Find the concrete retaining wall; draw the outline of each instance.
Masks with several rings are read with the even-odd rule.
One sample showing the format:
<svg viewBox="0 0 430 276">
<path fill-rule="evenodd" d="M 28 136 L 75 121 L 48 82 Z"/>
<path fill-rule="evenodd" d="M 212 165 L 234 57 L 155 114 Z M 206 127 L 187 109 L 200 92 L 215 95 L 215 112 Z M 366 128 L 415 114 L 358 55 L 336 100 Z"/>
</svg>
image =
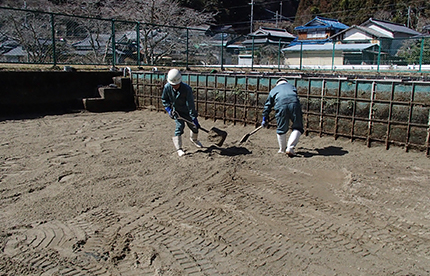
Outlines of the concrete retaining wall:
<svg viewBox="0 0 430 276">
<path fill-rule="evenodd" d="M 0 94 L 0 115 L 7 115 L 25 114 L 36 113 L 42 113 L 46 114 L 53 113 L 66 113 L 71 111 L 84 109 L 82 102 L 82 98 L 90 98 L 99 97 L 98 87 L 113 83 L 112 77 L 122 75 L 122 72 L 68 72 L 60 71 L 58 72 L 0 72 L 0 83 L 1 87 Z"/>
</svg>

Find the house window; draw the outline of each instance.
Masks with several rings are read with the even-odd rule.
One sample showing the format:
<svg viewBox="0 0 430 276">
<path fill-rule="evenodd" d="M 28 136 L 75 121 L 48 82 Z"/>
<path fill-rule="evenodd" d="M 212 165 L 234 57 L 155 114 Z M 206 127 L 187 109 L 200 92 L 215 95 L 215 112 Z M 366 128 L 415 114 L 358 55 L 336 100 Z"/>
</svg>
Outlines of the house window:
<svg viewBox="0 0 430 276">
<path fill-rule="evenodd" d="M 319 30 L 321 31 L 312 31 L 308 32 L 308 33 L 307 37 L 310 38 L 326 38 L 326 32 L 323 30 Z"/>
</svg>

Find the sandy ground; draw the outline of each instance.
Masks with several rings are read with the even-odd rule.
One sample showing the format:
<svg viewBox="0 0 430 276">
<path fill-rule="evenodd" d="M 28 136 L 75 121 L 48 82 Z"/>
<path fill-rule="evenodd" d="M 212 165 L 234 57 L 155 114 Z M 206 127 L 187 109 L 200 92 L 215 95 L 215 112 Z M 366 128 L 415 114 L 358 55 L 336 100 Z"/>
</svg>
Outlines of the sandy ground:
<svg viewBox="0 0 430 276">
<path fill-rule="evenodd" d="M 291 158 L 278 153 L 275 129 L 264 129 L 251 136 L 245 144 L 237 144 L 241 137 L 252 130 L 254 126 L 233 125 L 201 119 L 202 126 L 208 129 L 215 126 L 228 132 L 228 136 L 222 148 L 210 145 L 206 134 L 201 131 L 200 138 L 206 149 L 197 149 L 190 143 L 187 129 L 184 141 L 187 156 L 179 157 L 175 152 L 171 138 L 175 124 L 166 114 L 145 110 L 126 113 L 118 112 L 97 114 L 85 112 L 28 119 L 0 120 L 0 275 L 430 275 L 430 159 L 422 152 L 408 152 L 396 147 L 386 150 L 384 146 L 366 147 L 363 142 L 303 135 L 298 148 L 299 157 Z"/>
</svg>

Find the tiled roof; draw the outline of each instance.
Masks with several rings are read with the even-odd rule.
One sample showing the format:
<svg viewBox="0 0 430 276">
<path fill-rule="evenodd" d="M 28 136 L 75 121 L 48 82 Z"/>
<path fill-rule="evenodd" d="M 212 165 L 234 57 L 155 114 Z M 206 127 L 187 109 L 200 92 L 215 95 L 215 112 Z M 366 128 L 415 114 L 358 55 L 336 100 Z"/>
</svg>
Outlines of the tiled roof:
<svg viewBox="0 0 430 276">
<path fill-rule="evenodd" d="M 357 26 L 355 25 L 338 33 L 337 33 L 330 38 L 332 38 L 336 37 L 353 29 L 356 29 L 363 32 L 371 35 L 377 38 L 390 38 L 390 36 L 389 36 L 371 28 L 361 26 Z"/>
<path fill-rule="evenodd" d="M 371 18 L 364 23 L 360 25 L 364 27 L 374 24 L 386 29 L 394 33 L 403 33 L 413 35 L 418 35 L 422 34 L 414 30 L 403 25 L 398 24 L 386 21 Z"/>
<path fill-rule="evenodd" d="M 295 36 L 284 29 L 280 29 L 268 28 L 261 27 L 263 28 L 260 28 L 256 31 L 250 34 L 250 36 L 261 37 L 269 37 L 284 38 L 293 39 L 296 37 Z"/>
<path fill-rule="evenodd" d="M 19 46 L 11 50 L 6 53 L 5 53 L 1 55 L 8 56 L 26 56 L 27 54 L 27 53 L 23 48 L 22 46 Z"/>
</svg>

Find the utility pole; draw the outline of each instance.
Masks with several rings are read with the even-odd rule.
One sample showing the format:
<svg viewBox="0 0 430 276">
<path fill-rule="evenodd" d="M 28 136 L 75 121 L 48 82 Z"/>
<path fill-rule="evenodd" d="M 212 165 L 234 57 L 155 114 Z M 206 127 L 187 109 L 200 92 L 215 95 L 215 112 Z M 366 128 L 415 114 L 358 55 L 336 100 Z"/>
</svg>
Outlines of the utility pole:
<svg viewBox="0 0 430 276">
<path fill-rule="evenodd" d="M 27 15 L 26 13 L 24 20 L 25 21 L 24 24 L 26 28 L 28 26 L 27 21 Z M 24 5 L 23 8 L 26 9 L 27 9 L 27 1 L 24 1 Z"/>
<path fill-rule="evenodd" d="M 254 0 L 251 0 L 251 13 L 250 28 L 250 33 L 254 32 L 253 31 L 253 12 L 254 4 Z"/>
<path fill-rule="evenodd" d="M 282 6 L 282 1 L 280 1 L 280 12 L 279 13 L 280 21 L 281 23 L 283 13 Z"/>
<path fill-rule="evenodd" d="M 410 26 L 410 11 L 411 9 L 409 5 L 408 10 L 407 25 L 408 29 Z"/>
</svg>

